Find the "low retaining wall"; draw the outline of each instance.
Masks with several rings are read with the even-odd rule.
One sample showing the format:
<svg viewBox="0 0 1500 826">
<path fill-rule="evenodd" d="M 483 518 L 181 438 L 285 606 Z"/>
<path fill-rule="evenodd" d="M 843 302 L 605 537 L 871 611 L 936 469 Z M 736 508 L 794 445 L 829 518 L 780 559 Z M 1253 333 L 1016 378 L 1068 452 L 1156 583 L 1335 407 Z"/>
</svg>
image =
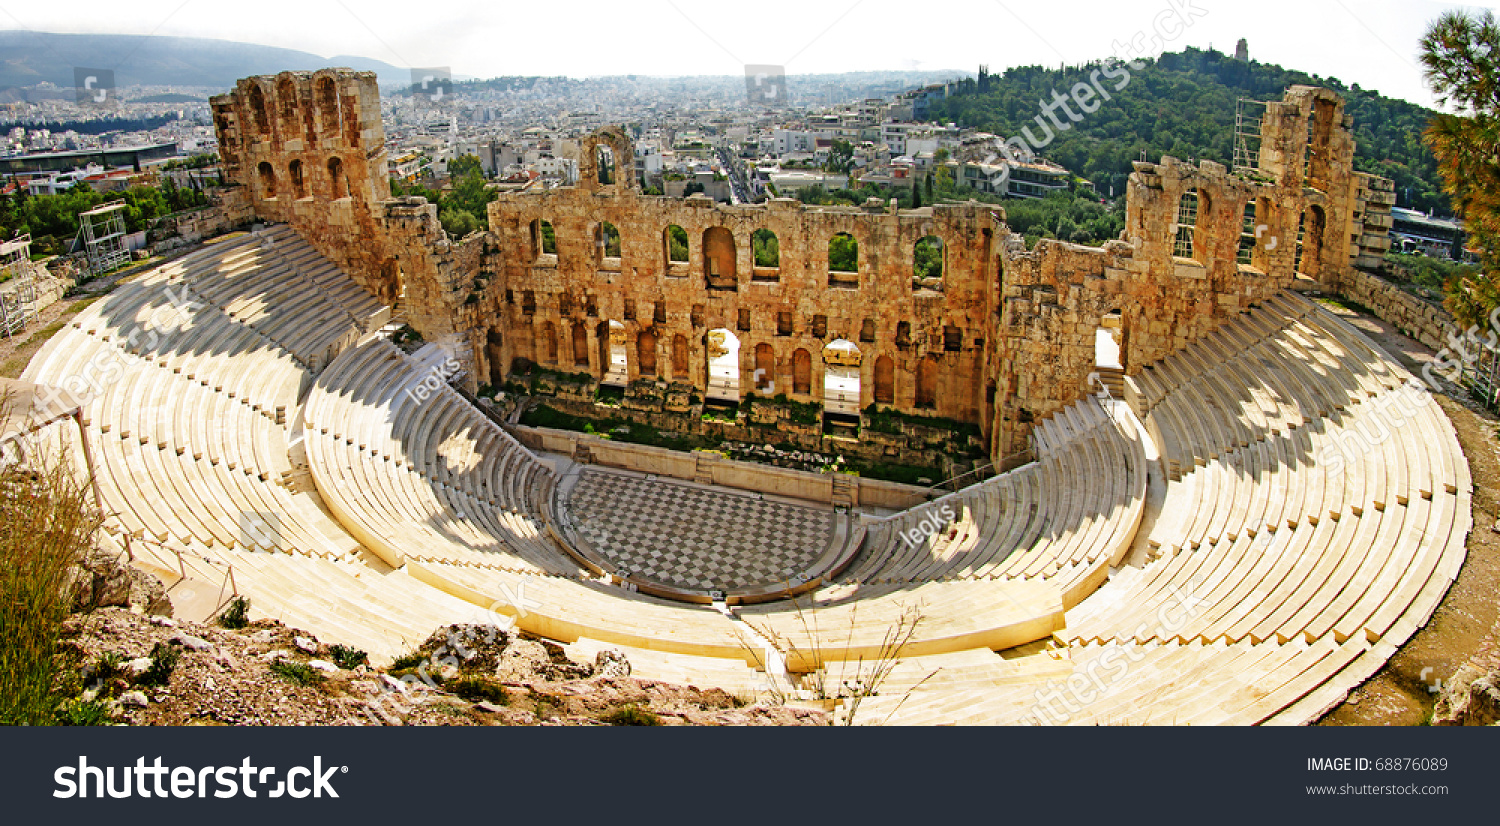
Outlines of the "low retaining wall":
<svg viewBox="0 0 1500 826">
<path fill-rule="evenodd" d="M 1447 346 L 1446 339 L 1451 334 L 1456 336 L 1461 333 L 1450 313 L 1444 308 L 1414 297 L 1395 284 L 1370 273 L 1350 268 L 1342 280 L 1343 297 L 1365 306 L 1379 318 L 1391 324 L 1404 334 L 1435 350 L 1441 350 Z"/>
<path fill-rule="evenodd" d="M 835 474 L 820 474 L 728 459 L 717 453 L 698 451 L 687 453 L 649 446 L 604 439 L 593 435 L 547 428 L 512 426 L 510 431 L 527 448 L 578 457 L 581 446 L 590 457 L 591 463 L 691 481 L 697 480 L 702 469 L 715 485 L 764 492 L 818 502 L 833 503 Z M 897 483 L 851 476 L 844 477 L 855 482 L 851 488 L 852 504 L 899 510 L 908 508 L 930 497 L 928 489 Z"/>
</svg>

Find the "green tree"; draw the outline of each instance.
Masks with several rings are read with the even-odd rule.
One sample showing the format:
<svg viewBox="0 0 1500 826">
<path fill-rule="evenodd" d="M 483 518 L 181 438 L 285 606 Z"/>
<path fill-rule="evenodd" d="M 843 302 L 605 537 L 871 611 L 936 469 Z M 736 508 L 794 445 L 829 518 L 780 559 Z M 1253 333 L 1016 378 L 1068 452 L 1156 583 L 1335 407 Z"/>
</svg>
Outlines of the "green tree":
<svg viewBox="0 0 1500 826">
<path fill-rule="evenodd" d="M 858 252 L 858 243 L 852 236 L 846 233 L 839 233 L 832 238 L 829 243 L 829 267 L 830 271 L 847 272 L 857 272 Z"/>
<path fill-rule="evenodd" d="M 1457 275 L 1447 281 L 1448 307 L 1463 325 L 1480 324 L 1500 303 L 1500 170 L 1500 26 L 1490 10 L 1476 16 L 1464 11 L 1447 11 L 1434 22 L 1421 40 L 1424 75 L 1440 103 L 1451 105 L 1455 112 L 1435 114 L 1424 136 L 1437 159 L 1444 191 L 1451 197 L 1454 208 L 1465 221 L 1471 244 L 1480 251 L 1481 270 L 1469 276 Z"/>
<path fill-rule="evenodd" d="M 836 174 L 848 174 L 852 167 L 853 147 L 851 142 L 835 138 L 831 145 L 829 158 L 824 167 L 826 171 Z"/>
<path fill-rule="evenodd" d="M 779 267 L 779 242 L 777 236 L 770 230 L 762 228 L 755 231 L 752 235 L 752 244 L 754 256 L 754 266 L 761 267 Z"/>
</svg>

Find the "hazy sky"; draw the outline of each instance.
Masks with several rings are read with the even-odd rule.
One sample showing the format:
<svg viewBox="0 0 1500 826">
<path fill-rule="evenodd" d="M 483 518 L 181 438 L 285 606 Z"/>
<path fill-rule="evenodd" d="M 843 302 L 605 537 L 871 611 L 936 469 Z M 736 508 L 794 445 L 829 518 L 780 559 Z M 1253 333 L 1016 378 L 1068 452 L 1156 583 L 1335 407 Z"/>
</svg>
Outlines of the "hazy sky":
<svg viewBox="0 0 1500 826">
<path fill-rule="evenodd" d="M 48 31 L 180 35 L 230 39 L 303 50 L 325 56 L 351 53 L 404 66 L 448 66 L 459 76 L 648 74 L 652 75 L 741 74 L 745 63 L 781 64 L 792 74 L 878 69 L 950 69 L 971 72 L 983 62 L 995 73 L 1014 65 L 1076 63 L 1118 54 L 1134 41 L 1149 54 L 1191 46 L 1232 51 L 1237 38 L 1247 37 L 1252 58 L 1328 76 L 1428 105 L 1432 102 L 1416 62 L 1417 43 L 1428 23 L 1451 4 L 1410 0 L 1030 0 L 951 0 L 947 3 L 882 0 L 675 0 L 535 2 L 284 0 L 226 3 L 207 0 L 72 0 L 62 4 L 0 0 L 0 27 Z M 1181 26 L 1172 8 L 1191 18 L 1191 25 Z"/>
</svg>

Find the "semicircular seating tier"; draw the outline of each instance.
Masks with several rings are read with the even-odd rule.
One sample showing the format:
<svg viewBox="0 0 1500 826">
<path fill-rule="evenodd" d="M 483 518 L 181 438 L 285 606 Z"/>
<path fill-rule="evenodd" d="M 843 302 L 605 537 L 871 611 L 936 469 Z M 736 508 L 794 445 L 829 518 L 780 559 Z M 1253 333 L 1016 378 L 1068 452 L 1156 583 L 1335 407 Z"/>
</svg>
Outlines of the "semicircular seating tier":
<svg viewBox="0 0 1500 826">
<path fill-rule="evenodd" d="M 1034 437 L 1037 461 L 867 526 L 864 548 L 839 578 L 842 582 L 875 584 L 938 581 L 1047 581 L 1060 590 L 1065 607 L 1076 605 L 1104 580 L 1110 566 L 1118 564 L 1133 542 L 1145 503 L 1147 459 L 1133 416 L 1090 396 L 1038 424 Z"/>
<path fill-rule="evenodd" d="M 394 567 L 413 560 L 500 569 L 521 573 L 578 577 L 587 574 L 551 537 L 543 514 L 557 485 L 557 473 L 441 380 L 428 380 L 434 374 L 386 340 L 375 336 L 344 352 L 318 379 L 304 407 L 303 431 L 311 472 L 324 500 L 353 535 Z"/>
<path fill-rule="evenodd" d="M 1157 440 L 1169 479 L 1161 511 L 1143 528 L 1142 561 L 1132 560 L 1070 612 L 1053 650 L 1038 654 L 1061 666 L 1061 673 L 1005 687 L 922 690 L 899 707 L 888 696 L 865 700 L 867 719 L 880 719 L 883 710 L 902 723 L 1304 723 L 1315 720 L 1380 667 L 1431 616 L 1463 564 L 1473 495 L 1469 469 L 1449 420 L 1417 380 L 1345 321 L 1297 295 L 1277 296 L 1200 341 L 1128 379 L 1126 395 Z"/>
</svg>

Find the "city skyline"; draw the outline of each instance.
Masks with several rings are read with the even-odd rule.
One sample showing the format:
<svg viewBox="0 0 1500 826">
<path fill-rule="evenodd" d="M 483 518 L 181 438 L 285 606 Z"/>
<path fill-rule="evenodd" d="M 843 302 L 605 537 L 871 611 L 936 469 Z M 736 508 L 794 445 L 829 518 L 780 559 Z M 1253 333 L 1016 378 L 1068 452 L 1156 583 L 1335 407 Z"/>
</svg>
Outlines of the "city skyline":
<svg viewBox="0 0 1500 826">
<path fill-rule="evenodd" d="M 1250 57 L 1430 106 L 1436 105 L 1421 77 L 1417 42 L 1432 19 L 1459 4 L 1427 2 L 1353 4 L 1352 0 L 1268 0 L 1252 16 L 1222 0 L 1156 0 L 1126 3 L 1081 2 L 1043 8 L 998 0 L 959 0 L 913 26 L 911 8 L 880 0 L 858 0 L 809 6 L 776 0 L 733 7 L 674 0 L 653 0 L 632 5 L 583 2 L 557 24 L 535 10 L 461 4 L 416 13 L 396 3 L 292 2 L 268 0 L 251 16 L 192 0 L 142 0 L 128 6 L 85 0 L 66 8 L 0 9 L 0 26 L 34 31 L 199 37 L 302 50 L 326 57 L 345 55 L 379 59 L 398 66 L 450 68 L 455 76 L 484 78 L 508 75 L 591 77 L 633 74 L 664 77 L 741 74 L 746 64 L 778 65 L 793 75 L 889 70 L 949 71 L 971 75 L 981 63 L 997 74 L 1012 66 L 1078 64 L 1107 57 L 1136 58 L 1193 47 L 1233 53 L 1239 37 L 1248 40 Z"/>
</svg>

